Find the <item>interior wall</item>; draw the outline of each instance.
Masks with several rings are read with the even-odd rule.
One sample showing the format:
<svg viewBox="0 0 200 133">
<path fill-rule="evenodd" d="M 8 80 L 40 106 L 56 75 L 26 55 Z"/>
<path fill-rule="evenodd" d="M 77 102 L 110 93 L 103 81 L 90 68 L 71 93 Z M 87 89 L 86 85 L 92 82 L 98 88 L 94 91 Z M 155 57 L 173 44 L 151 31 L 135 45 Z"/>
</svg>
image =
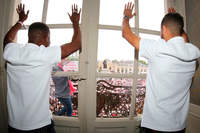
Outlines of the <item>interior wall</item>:
<svg viewBox="0 0 200 133">
<path fill-rule="evenodd" d="M 3 37 L 5 28 L 4 27 L 4 23 L 5 25 L 4 21 L 3 21 L 0 21 L 0 106 L 1 104 L 0 109 L 0 131 L 7 132 L 6 130 L 7 124 L 7 109 L 5 105 L 6 105 L 6 100 L 5 93 L 6 95 L 5 88 L 5 80 L 3 75 L 5 74 L 4 67 L 3 69 L 4 63 L 2 57 L 3 47 L 2 49 L 3 41 Z M 6 7 L 4 6 L 8 4 L 7 3 L 6 0 L 2 0 L 0 3 L 0 18 L 2 18 L 2 20 L 3 20 L 4 17 L 5 19 L 5 13 L 6 15 L 5 9 L 2 7 Z"/>
<path fill-rule="evenodd" d="M 189 38 L 190 41 L 198 47 L 200 48 L 200 19 L 199 15 L 200 9 L 200 1 L 194 0 L 186 0 L 186 5 L 187 27 L 187 31 Z M 200 67 L 198 67 L 197 71 L 194 78 L 193 84 L 191 88 L 191 103 L 194 104 L 199 105 L 200 107 Z"/>
<path fill-rule="evenodd" d="M 3 59 L 2 54 L 3 56 L 3 39 L 5 35 L 8 30 L 13 24 L 13 12 L 15 11 L 14 6 L 15 8 L 15 2 L 17 1 L 9 0 L 1 0 L 0 3 L 0 19 L 1 17 L 0 26 L 0 132 L 3 133 L 7 133 L 7 128 L 8 118 L 7 111 L 6 96 L 7 92 L 6 81 L 5 62 Z"/>
</svg>

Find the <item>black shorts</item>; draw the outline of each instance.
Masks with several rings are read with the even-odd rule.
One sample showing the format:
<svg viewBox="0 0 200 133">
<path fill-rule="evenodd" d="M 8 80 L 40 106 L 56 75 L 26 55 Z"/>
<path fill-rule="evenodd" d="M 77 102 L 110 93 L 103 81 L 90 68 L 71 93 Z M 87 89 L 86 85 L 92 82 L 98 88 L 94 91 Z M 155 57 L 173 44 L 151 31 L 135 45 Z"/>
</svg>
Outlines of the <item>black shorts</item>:
<svg viewBox="0 0 200 133">
<path fill-rule="evenodd" d="M 51 124 L 48 125 L 37 129 L 32 130 L 28 130 L 24 131 L 25 130 L 19 130 L 14 128 L 10 126 L 8 126 L 8 133 L 56 133 L 54 128 L 54 124 L 53 120 L 51 120 Z"/>
<path fill-rule="evenodd" d="M 140 128 L 140 133 L 185 133 L 185 129 L 181 130 L 182 131 L 169 132 L 158 131 L 147 128 L 143 127 Z"/>
</svg>

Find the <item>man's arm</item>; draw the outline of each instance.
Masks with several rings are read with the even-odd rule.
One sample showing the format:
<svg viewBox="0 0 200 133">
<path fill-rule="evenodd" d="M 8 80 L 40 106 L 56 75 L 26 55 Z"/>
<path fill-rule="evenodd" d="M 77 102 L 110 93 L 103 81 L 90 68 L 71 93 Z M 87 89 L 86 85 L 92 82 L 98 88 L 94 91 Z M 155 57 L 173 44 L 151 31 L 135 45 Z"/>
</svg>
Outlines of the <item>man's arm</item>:
<svg viewBox="0 0 200 133">
<path fill-rule="evenodd" d="M 13 42 L 14 42 L 14 40 L 16 36 L 17 33 L 22 26 L 23 22 L 28 18 L 29 11 L 28 10 L 26 14 L 25 11 L 25 6 L 21 4 L 19 4 L 17 9 L 16 10 L 19 16 L 19 19 L 17 23 L 9 30 L 4 38 L 3 48 L 5 48 L 6 44 Z"/>
<path fill-rule="evenodd" d="M 140 41 L 140 37 L 138 37 L 135 33 L 134 34 L 131 30 L 129 23 L 129 19 L 131 19 L 134 15 L 135 17 L 135 12 L 134 14 L 132 13 L 134 5 L 134 4 L 131 3 L 133 2 L 129 3 L 125 5 L 124 14 L 122 29 L 122 36 L 133 46 L 134 46 L 137 51 L 139 50 Z"/>
<path fill-rule="evenodd" d="M 187 33 L 184 32 L 186 31 L 183 31 L 182 36 L 183 37 L 185 42 L 188 43 L 189 43 L 189 39 Z"/>
<path fill-rule="evenodd" d="M 78 6 L 74 4 L 73 6 L 72 4 L 72 13 L 71 17 L 69 13 L 67 14 L 69 15 L 71 22 L 72 20 L 73 30 L 74 28 L 74 33 L 72 38 L 72 42 L 70 43 L 65 44 L 61 46 L 61 55 L 62 59 L 68 56 L 74 52 L 80 49 L 81 49 L 81 33 L 80 29 L 79 24 L 81 9 L 80 9 L 78 13 Z"/>
</svg>

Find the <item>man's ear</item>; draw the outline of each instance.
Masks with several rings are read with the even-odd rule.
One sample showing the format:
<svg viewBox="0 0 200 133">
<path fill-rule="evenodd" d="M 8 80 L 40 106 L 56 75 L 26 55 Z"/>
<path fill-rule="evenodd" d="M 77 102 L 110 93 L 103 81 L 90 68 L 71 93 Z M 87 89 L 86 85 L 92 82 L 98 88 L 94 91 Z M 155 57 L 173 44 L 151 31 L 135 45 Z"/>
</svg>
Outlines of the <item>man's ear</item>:
<svg viewBox="0 0 200 133">
<path fill-rule="evenodd" d="M 46 36 L 44 40 L 45 40 L 45 46 L 48 47 L 50 43 L 50 39 L 49 36 Z"/>
</svg>

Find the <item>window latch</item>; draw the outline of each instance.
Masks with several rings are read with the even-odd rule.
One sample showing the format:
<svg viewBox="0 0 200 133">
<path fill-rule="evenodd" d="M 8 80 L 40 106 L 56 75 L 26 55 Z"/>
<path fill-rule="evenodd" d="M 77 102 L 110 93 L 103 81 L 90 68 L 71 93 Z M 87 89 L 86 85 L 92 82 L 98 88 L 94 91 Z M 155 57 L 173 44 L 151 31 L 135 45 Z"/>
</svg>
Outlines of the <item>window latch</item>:
<svg viewBox="0 0 200 133">
<path fill-rule="evenodd" d="M 78 81 L 86 80 L 86 78 L 71 78 L 70 80 L 75 82 Z"/>
</svg>

